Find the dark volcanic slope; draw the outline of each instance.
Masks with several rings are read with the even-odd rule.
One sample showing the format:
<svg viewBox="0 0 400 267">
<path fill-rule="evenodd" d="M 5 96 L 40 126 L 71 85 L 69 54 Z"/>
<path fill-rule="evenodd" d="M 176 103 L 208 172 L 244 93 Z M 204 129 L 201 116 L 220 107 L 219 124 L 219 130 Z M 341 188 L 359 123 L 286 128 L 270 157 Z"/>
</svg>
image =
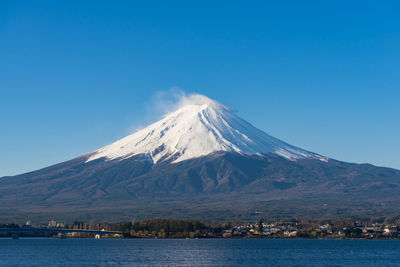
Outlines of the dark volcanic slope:
<svg viewBox="0 0 400 267">
<path fill-rule="evenodd" d="M 125 219 L 162 216 L 219 219 L 230 219 L 235 218 L 248 219 L 269 216 L 369 216 L 396 213 L 400 212 L 400 171 L 392 169 L 376 167 L 369 164 L 352 164 L 331 160 L 327 162 L 311 159 L 292 161 L 274 155 L 256 156 L 246 156 L 230 153 L 215 153 L 209 156 L 188 160 L 173 164 L 164 161 L 154 166 L 143 154 L 121 161 L 117 160 L 107 161 L 100 159 L 86 163 L 86 156 L 75 159 L 30 173 L 0 179 L 0 218 L 38 218 L 87 219 L 120 220 Z"/>
</svg>

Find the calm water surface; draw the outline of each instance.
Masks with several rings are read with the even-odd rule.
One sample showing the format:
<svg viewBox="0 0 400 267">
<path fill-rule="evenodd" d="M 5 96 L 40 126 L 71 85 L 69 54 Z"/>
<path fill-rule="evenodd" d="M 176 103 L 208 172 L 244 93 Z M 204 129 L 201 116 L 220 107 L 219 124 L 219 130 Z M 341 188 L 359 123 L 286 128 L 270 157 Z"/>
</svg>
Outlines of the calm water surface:
<svg viewBox="0 0 400 267">
<path fill-rule="evenodd" d="M 174 239 L 103 239 L 99 240 L 91 239 L 81 239 L 23 238 L 16 240 L 0 238 L 0 266 L 7 266 L 145 266 L 400 266 L 400 240 L 318 240 L 250 239 L 200 239 L 196 240 Z"/>
</svg>

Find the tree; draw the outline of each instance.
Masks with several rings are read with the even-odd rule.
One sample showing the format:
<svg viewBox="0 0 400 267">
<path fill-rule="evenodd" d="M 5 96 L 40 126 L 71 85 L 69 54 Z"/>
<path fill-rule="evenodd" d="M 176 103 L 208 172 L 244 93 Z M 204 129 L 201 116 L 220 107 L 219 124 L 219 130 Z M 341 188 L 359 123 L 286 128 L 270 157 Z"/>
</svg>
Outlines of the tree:
<svg viewBox="0 0 400 267">
<path fill-rule="evenodd" d="M 263 221 L 261 218 L 258 223 L 258 230 L 261 234 L 263 231 Z"/>
</svg>

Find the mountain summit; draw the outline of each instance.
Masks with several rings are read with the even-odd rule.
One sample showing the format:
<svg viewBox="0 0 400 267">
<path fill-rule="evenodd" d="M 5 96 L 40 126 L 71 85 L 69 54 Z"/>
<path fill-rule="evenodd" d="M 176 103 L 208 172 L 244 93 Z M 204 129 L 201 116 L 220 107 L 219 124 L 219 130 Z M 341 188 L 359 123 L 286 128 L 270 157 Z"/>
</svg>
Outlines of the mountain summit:
<svg viewBox="0 0 400 267">
<path fill-rule="evenodd" d="M 46 168 L 15 176 L 0 178 L 0 220 L 13 221 L 30 219 L 46 221 L 50 218 L 65 220 L 90 220 L 119 221 L 155 217 L 165 217 L 219 220 L 224 221 L 232 219 L 253 220 L 268 217 L 314 217 L 371 216 L 400 214 L 400 171 L 366 164 L 347 163 L 324 157 L 290 145 L 267 134 L 238 117 L 232 109 L 218 102 L 201 95 L 192 95 L 181 100 L 175 110 L 167 114 L 159 121 L 135 133 L 91 153 Z"/>
<path fill-rule="evenodd" d="M 327 158 L 318 155 L 293 146 L 277 139 L 256 128 L 236 115 L 233 109 L 202 95 L 191 95 L 185 99 L 178 109 L 166 115 L 159 121 L 147 127 L 112 144 L 95 151 L 89 158 L 88 162 L 99 158 L 114 159 L 125 159 L 135 155 L 144 154 L 150 158 L 155 163 L 161 160 L 170 160 L 174 163 L 208 155 L 215 152 L 233 152 L 245 155 L 260 155 L 273 153 L 291 160 L 309 158 L 327 161 Z"/>
</svg>

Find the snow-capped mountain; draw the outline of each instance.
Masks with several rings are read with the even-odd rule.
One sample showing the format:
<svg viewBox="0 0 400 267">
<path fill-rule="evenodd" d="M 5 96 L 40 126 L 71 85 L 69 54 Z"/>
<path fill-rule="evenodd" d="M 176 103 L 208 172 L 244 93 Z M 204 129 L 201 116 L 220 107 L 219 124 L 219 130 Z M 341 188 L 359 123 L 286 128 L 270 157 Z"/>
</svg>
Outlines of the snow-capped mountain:
<svg viewBox="0 0 400 267">
<path fill-rule="evenodd" d="M 236 115 L 234 110 L 218 102 L 201 95 L 190 95 L 178 109 L 166 115 L 159 121 L 137 132 L 96 151 L 89 157 L 88 162 L 99 158 L 114 159 L 125 159 L 140 154 L 146 154 L 155 164 L 159 161 L 172 159 L 173 163 L 208 155 L 214 152 L 224 151 L 250 155 L 260 155 L 273 153 L 291 160 L 306 158 L 316 159 L 324 161 L 329 159 L 293 146 L 277 139 L 256 128 Z"/>
<path fill-rule="evenodd" d="M 400 214 L 400 171 L 366 164 L 356 164 L 337 161 L 290 145 L 267 134 L 238 117 L 231 108 L 201 95 L 193 95 L 182 100 L 173 111 L 168 113 L 159 121 L 114 143 L 88 154 L 46 168 L 15 176 L 0 178 L 0 220 L 55 219 L 81 219 L 115 221 L 154 217 L 165 217 L 225 220 L 229 219 L 252 220 L 267 217 L 313 216 L 318 217 L 367 216 Z"/>
</svg>

